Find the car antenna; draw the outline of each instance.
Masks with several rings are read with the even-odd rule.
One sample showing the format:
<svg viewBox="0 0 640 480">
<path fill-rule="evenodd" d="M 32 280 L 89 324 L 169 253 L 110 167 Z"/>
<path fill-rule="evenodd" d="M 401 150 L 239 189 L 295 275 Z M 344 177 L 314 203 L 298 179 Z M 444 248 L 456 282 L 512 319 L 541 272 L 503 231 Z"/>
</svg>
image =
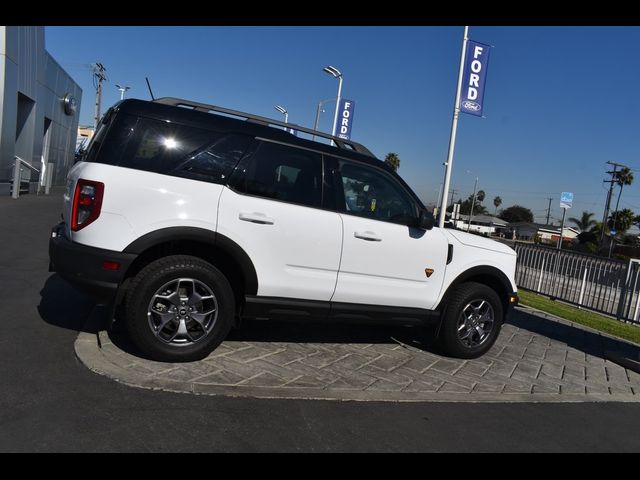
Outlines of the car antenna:
<svg viewBox="0 0 640 480">
<path fill-rule="evenodd" d="M 145 77 L 145 78 L 152 100 L 155 100 L 155 98 L 152 91 L 148 77 Z"/>
</svg>

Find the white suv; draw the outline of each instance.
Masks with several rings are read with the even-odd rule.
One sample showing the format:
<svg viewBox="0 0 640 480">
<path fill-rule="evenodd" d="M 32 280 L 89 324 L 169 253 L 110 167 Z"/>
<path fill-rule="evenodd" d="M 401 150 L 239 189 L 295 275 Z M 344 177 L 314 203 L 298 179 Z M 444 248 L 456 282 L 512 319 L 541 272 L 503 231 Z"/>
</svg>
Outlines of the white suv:
<svg viewBox="0 0 640 480">
<path fill-rule="evenodd" d="M 106 113 L 85 155 L 69 172 L 62 223 L 53 228 L 50 244 L 51 270 L 121 310 L 130 338 L 149 357 L 163 361 L 191 361 L 205 357 L 223 341 L 235 321 L 241 318 L 293 318 L 303 321 L 331 320 L 435 325 L 437 340 L 448 355 L 466 358 L 478 357 L 491 347 L 509 310 L 517 301 L 515 278 L 516 253 L 504 244 L 458 231 L 434 228 L 434 218 L 403 180 L 361 145 L 297 126 L 292 135 L 291 124 L 218 107 L 174 98 L 163 98 L 151 102 L 132 99 L 119 102 Z M 298 137 L 298 132 L 333 140 L 333 145 Z"/>
</svg>

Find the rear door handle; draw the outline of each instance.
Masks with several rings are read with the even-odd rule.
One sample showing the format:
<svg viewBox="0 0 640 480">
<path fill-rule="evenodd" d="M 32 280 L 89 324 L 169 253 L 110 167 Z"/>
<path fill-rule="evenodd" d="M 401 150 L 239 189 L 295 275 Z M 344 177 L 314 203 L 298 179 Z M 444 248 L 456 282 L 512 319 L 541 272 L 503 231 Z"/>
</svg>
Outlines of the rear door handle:
<svg viewBox="0 0 640 480">
<path fill-rule="evenodd" d="M 367 231 L 363 232 L 354 232 L 354 237 L 365 240 L 379 242 L 383 240 L 373 232 Z"/>
<path fill-rule="evenodd" d="M 268 217 L 263 213 L 258 212 L 248 213 L 241 212 L 239 215 L 239 219 L 243 221 L 260 224 L 269 225 L 274 225 L 274 219 Z"/>
</svg>

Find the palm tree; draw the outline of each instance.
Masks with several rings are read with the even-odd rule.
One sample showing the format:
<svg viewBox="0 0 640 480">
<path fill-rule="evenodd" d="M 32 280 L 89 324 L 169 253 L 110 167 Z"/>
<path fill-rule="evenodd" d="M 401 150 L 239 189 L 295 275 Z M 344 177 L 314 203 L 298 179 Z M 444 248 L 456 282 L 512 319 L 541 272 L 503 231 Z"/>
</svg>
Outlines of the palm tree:
<svg viewBox="0 0 640 480">
<path fill-rule="evenodd" d="M 633 172 L 627 167 L 625 167 L 615 173 L 615 181 L 620 187 L 619 193 L 616 205 L 615 213 L 617 214 L 621 195 L 624 185 L 632 185 L 634 178 Z M 616 225 L 616 218 L 614 214 L 613 220 L 613 224 Z"/>
<path fill-rule="evenodd" d="M 580 219 L 571 216 L 568 220 L 573 223 L 579 228 L 581 232 L 586 232 L 596 225 L 597 221 L 591 218 L 594 214 L 593 212 L 583 211 Z"/>
<path fill-rule="evenodd" d="M 485 194 L 484 190 L 479 190 L 476 195 L 476 198 L 478 202 L 482 203 L 485 198 L 486 194 Z"/>
<path fill-rule="evenodd" d="M 397 154 L 392 152 L 391 152 L 386 155 L 386 156 L 384 161 L 392 168 L 397 172 L 400 166 L 400 160 Z"/>
<path fill-rule="evenodd" d="M 493 205 L 494 203 L 495 209 L 494 216 L 497 215 L 497 211 L 498 207 L 502 204 L 502 200 L 500 196 L 496 196 L 493 200 Z"/>
</svg>

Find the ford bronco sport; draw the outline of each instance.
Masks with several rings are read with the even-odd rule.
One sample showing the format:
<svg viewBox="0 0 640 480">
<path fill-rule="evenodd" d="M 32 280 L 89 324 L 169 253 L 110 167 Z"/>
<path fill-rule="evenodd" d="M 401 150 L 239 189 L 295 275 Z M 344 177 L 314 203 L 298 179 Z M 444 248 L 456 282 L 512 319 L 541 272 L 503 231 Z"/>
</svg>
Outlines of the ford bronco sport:
<svg viewBox="0 0 640 480">
<path fill-rule="evenodd" d="M 130 99 L 119 102 L 106 112 L 83 158 L 70 169 L 64 201 L 63 222 L 53 228 L 50 243 L 50 268 L 72 283 L 121 309 L 129 337 L 147 356 L 162 361 L 191 361 L 204 358 L 223 341 L 236 320 L 242 318 L 294 318 L 298 320 L 384 322 L 397 325 L 430 324 L 436 327 L 436 338 L 446 354 L 467 359 L 480 356 L 492 346 L 510 308 L 517 300 L 514 278 L 516 254 L 502 243 L 454 230 L 434 228 L 434 219 L 411 189 L 395 172 L 360 144 L 297 126 L 297 132 L 331 140 L 332 145 L 292 135 L 283 122 L 215 106 L 174 98 L 149 101 Z"/>
</svg>

